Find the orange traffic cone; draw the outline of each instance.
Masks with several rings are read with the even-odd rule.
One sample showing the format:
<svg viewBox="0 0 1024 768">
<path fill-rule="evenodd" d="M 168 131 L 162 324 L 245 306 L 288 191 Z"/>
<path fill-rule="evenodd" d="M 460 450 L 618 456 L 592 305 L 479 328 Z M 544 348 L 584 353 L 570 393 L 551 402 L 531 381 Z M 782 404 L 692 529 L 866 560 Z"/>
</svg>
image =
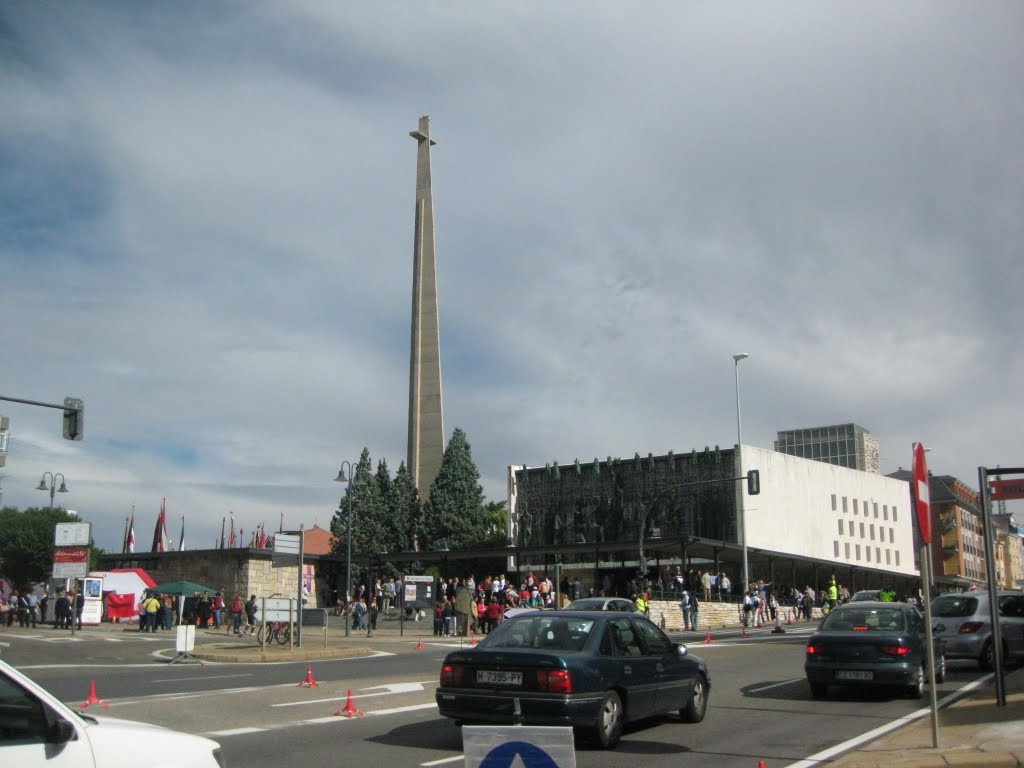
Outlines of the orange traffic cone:
<svg viewBox="0 0 1024 768">
<path fill-rule="evenodd" d="M 781 618 L 777 612 L 775 620 L 775 625 L 772 631 L 773 634 L 785 633 L 786 631 L 783 627 L 781 622 Z"/>
<path fill-rule="evenodd" d="M 757 768 L 767 768 L 766 764 L 764 760 L 760 760 L 759 759 Z"/>
<path fill-rule="evenodd" d="M 710 631 L 708 631 L 705 638 L 703 642 L 706 644 L 710 644 L 714 642 L 713 641 Z"/>
<path fill-rule="evenodd" d="M 475 647 L 478 643 L 476 637 L 473 637 L 470 642 L 469 644 L 471 647 Z"/>
<path fill-rule="evenodd" d="M 90 680 L 90 688 L 87 700 L 81 704 L 82 709 L 92 704 L 101 704 L 105 707 L 109 707 L 108 703 L 98 698 L 96 692 L 96 685 L 94 680 Z"/>
<path fill-rule="evenodd" d="M 758 616 L 756 624 L 757 628 L 763 628 L 764 624 L 763 619 L 759 616 Z"/>
<path fill-rule="evenodd" d="M 352 690 L 348 688 L 348 693 L 347 702 L 344 708 L 335 712 L 334 716 L 344 716 L 350 718 L 356 716 L 363 716 L 365 713 L 355 707 L 353 699 Z"/>
<path fill-rule="evenodd" d="M 426 649 L 422 640 L 419 640 L 415 649 L 421 651 Z"/>
<path fill-rule="evenodd" d="M 307 669 L 306 678 L 295 687 L 319 687 L 320 685 L 313 677 L 311 665 L 307 665 Z"/>
<path fill-rule="evenodd" d="M 791 610 L 787 612 L 788 617 L 787 622 L 788 625 L 792 625 L 796 623 L 795 622 L 793 618 L 793 614 L 792 610 Z"/>
</svg>

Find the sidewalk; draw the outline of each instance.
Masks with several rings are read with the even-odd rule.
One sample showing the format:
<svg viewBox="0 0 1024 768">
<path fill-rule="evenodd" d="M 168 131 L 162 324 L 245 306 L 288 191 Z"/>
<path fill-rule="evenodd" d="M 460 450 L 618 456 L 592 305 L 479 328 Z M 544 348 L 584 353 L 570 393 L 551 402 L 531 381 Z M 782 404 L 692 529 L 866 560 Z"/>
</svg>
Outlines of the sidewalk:
<svg viewBox="0 0 1024 768">
<path fill-rule="evenodd" d="M 980 768 L 1016 768 L 1024 766 L 1024 668 L 1017 668 L 1005 676 L 1006 707 L 996 707 L 994 678 L 990 677 L 988 681 L 952 705 L 939 711 L 938 749 L 933 748 L 932 720 L 930 714 L 828 764 L 829 768 L 940 768 L 944 766 L 976 766 Z"/>
</svg>

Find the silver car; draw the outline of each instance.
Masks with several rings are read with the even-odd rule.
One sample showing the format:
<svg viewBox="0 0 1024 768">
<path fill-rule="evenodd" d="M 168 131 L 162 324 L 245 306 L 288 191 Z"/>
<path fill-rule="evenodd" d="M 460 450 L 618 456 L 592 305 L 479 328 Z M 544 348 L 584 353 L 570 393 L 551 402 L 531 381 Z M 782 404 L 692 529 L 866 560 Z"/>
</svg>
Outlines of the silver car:
<svg viewBox="0 0 1024 768">
<path fill-rule="evenodd" d="M 982 670 L 992 669 L 994 657 L 990 619 L 989 596 L 988 591 L 969 591 L 943 594 L 932 599 L 931 610 L 934 637 L 944 639 L 946 659 L 969 659 L 977 661 Z M 1003 659 L 1009 661 L 1024 662 L 1024 593 L 1013 591 L 1000 591 L 998 597 Z"/>
</svg>

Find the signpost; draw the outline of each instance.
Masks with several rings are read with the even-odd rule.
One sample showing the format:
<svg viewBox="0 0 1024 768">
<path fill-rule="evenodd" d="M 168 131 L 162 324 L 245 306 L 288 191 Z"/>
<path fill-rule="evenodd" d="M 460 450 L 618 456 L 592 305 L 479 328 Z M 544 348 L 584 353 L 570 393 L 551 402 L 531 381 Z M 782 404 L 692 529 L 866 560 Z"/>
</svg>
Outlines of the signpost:
<svg viewBox="0 0 1024 768">
<path fill-rule="evenodd" d="M 78 523 L 58 523 L 55 527 L 55 546 L 60 547 L 88 547 L 91 540 L 91 523 L 85 522 Z"/>
<path fill-rule="evenodd" d="M 939 748 L 939 730 L 932 621 L 930 605 L 931 599 L 931 524 L 929 479 L 925 455 L 926 451 L 922 443 L 914 443 L 912 493 L 912 503 L 915 509 L 921 541 L 919 556 L 922 573 L 922 588 L 926 635 L 926 655 L 928 671 L 932 722 L 933 748 Z"/>
</svg>

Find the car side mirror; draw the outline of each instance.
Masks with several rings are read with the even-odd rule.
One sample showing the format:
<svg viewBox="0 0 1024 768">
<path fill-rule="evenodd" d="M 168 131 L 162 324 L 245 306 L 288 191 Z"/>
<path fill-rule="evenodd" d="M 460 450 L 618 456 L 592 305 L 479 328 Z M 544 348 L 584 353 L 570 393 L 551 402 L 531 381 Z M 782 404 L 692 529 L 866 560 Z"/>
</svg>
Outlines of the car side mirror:
<svg viewBox="0 0 1024 768">
<path fill-rule="evenodd" d="M 72 723 L 62 718 L 53 722 L 48 729 L 47 738 L 47 743 L 56 744 L 63 744 L 71 741 L 75 738 L 76 732 Z"/>
</svg>

